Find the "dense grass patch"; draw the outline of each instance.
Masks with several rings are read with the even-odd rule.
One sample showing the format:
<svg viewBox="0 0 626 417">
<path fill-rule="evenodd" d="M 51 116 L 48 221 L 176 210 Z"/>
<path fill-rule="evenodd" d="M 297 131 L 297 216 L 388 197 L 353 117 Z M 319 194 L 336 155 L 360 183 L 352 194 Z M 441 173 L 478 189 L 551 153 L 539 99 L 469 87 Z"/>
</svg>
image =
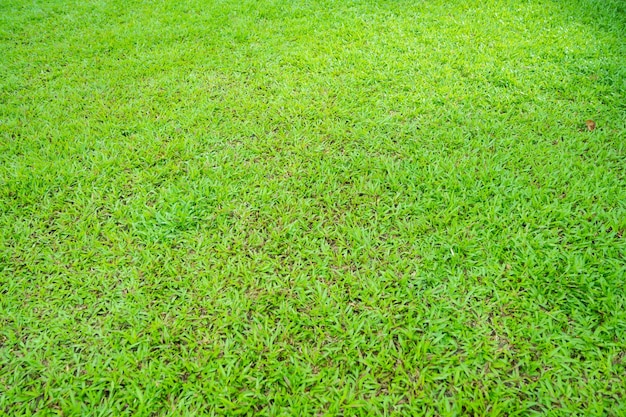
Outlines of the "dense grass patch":
<svg viewBox="0 0 626 417">
<path fill-rule="evenodd" d="M 0 413 L 68 415 L 256 414 L 261 415 L 622 415 L 626 414 L 626 15 L 623 1 L 564 0 L 492 1 L 397 0 L 307 1 L 20 1 L 0 1 Z"/>
</svg>

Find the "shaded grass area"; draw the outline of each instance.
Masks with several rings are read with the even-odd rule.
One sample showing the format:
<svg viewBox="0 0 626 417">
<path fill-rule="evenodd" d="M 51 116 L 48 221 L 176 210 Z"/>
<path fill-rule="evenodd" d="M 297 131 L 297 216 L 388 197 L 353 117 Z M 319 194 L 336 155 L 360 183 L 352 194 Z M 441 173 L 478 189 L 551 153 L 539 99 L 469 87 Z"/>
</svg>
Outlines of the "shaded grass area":
<svg viewBox="0 0 626 417">
<path fill-rule="evenodd" d="M 0 411 L 10 415 L 149 415 L 153 414 L 364 415 L 624 415 L 626 385 L 625 232 L 626 226 L 626 15 L 622 1 L 282 1 L 24 2 L 3 0 L 0 11 Z M 587 118 L 598 124 L 593 132 L 585 128 Z"/>
</svg>

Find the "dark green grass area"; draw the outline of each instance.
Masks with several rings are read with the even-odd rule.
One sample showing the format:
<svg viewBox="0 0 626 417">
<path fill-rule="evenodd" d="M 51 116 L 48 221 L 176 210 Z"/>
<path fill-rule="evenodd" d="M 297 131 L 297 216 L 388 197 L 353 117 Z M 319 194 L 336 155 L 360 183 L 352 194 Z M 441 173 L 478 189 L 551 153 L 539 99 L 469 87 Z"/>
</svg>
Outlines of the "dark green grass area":
<svg viewBox="0 0 626 417">
<path fill-rule="evenodd" d="M 433 1 L 384 0 L 42 1 L 0 0 L 0 414 L 5 415 L 481 415 L 624 416 L 626 411 L 626 6 L 621 0 Z M 594 119 L 597 129 L 588 131 L 585 120 Z"/>
</svg>

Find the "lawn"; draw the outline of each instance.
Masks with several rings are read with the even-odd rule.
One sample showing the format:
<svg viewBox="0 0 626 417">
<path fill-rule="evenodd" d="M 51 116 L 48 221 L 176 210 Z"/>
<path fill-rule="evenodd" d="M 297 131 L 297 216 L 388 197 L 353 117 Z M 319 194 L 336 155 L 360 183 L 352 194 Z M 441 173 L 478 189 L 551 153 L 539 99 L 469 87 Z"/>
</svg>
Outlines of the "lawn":
<svg viewBox="0 0 626 417">
<path fill-rule="evenodd" d="M 241 415 L 626 416 L 626 4 L 621 0 L 179 0 L 0 0 L 0 415 Z"/>
</svg>

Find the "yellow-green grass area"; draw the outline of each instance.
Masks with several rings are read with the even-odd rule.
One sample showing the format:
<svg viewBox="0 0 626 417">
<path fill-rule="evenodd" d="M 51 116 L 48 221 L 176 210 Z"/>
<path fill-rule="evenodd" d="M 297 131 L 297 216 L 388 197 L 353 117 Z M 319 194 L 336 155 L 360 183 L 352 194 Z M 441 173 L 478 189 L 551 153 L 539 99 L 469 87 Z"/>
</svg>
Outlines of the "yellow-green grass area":
<svg viewBox="0 0 626 417">
<path fill-rule="evenodd" d="M 127 416 L 191 415 L 466 416 L 626 416 L 626 3 L 621 0 L 255 0 L 28 0 L 0 0 L 0 415 Z"/>
</svg>

